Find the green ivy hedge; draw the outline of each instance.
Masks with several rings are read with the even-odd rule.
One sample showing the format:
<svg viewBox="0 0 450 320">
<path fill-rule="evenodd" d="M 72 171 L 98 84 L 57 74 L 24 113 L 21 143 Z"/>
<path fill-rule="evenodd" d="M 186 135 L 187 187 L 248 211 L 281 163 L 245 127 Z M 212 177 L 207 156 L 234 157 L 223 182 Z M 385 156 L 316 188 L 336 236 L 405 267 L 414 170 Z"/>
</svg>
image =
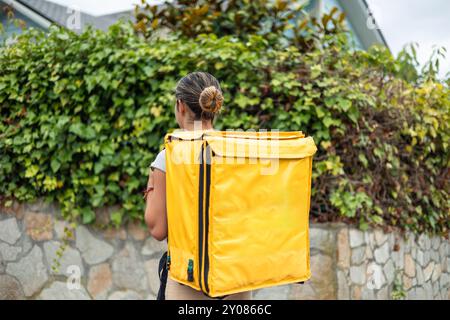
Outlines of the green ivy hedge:
<svg viewBox="0 0 450 320">
<path fill-rule="evenodd" d="M 173 113 L 175 84 L 180 77 L 194 70 L 204 70 L 213 74 L 222 82 L 225 95 L 225 106 L 215 125 L 217 129 L 258 129 L 301 130 L 314 137 L 319 149 L 314 164 L 312 215 L 321 221 L 342 219 L 357 223 L 363 228 L 371 224 L 395 226 L 421 232 L 447 233 L 450 225 L 448 192 L 449 90 L 444 84 L 432 80 L 410 83 L 396 76 L 400 65 L 385 48 L 374 48 L 368 52 L 353 52 L 345 46 L 334 45 L 304 53 L 295 46 L 274 47 L 263 36 L 251 35 L 245 40 L 229 36 L 201 35 L 191 38 L 175 34 L 163 39 L 143 40 L 126 24 L 116 24 L 107 32 L 88 30 L 80 35 L 52 26 L 47 34 L 32 30 L 19 37 L 15 44 L 0 49 L 0 192 L 2 204 L 9 205 L 15 199 L 26 202 L 40 196 L 59 202 L 65 215 L 89 224 L 95 220 L 95 208 L 119 203 L 120 209 L 112 214 L 112 220 L 116 225 L 127 219 L 142 219 L 145 206 L 140 191 L 146 186 L 149 164 L 162 146 L 164 133 L 176 127 Z M 345 35 L 334 35 L 338 43 L 345 43 Z"/>
</svg>

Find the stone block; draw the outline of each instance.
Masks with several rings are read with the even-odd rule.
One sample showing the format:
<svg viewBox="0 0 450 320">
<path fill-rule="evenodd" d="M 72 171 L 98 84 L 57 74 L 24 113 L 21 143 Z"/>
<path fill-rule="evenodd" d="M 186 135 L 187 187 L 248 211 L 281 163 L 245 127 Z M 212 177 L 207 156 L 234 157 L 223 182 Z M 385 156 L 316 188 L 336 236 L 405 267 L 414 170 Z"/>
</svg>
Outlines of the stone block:
<svg viewBox="0 0 450 320">
<path fill-rule="evenodd" d="M 14 245 L 20 237 L 21 235 L 18 224 L 17 223 L 16 218 L 7 218 L 9 219 L 1 220 L 0 223 L 0 240 L 5 242 L 11 245 Z"/>
<path fill-rule="evenodd" d="M 374 258 L 373 253 L 371 246 L 367 245 L 366 248 L 365 257 L 366 255 L 367 260 L 372 260 Z"/>
<path fill-rule="evenodd" d="M 25 298 L 22 288 L 20 284 L 14 277 L 7 275 L 1 275 L 0 273 L 0 300 L 20 300 Z"/>
<path fill-rule="evenodd" d="M 375 240 L 378 247 L 384 244 L 388 239 L 388 235 L 383 232 L 382 230 L 378 229 L 374 231 Z"/>
<path fill-rule="evenodd" d="M 416 274 L 417 284 L 421 286 L 425 283 L 425 279 L 423 269 L 420 265 L 416 264 Z"/>
<path fill-rule="evenodd" d="M 440 243 L 440 238 L 438 237 L 433 237 L 432 240 L 432 249 L 436 251 L 437 250 L 439 249 Z"/>
<path fill-rule="evenodd" d="M 69 288 L 66 282 L 58 281 L 52 283 L 49 287 L 44 289 L 39 296 L 39 300 L 91 300 L 91 298 L 83 286 L 81 286 L 78 288 Z"/>
<path fill-rule="evenodd" d="M 312 274 L 311 279 L 307 282 L 310 282 L 319 299 L 327 300 L 330 299 L 336 299 L 336 294 L 337 290 L 336 285 L 336 279 L 335 275 L 336 269 L 333 263 L 333 259 L 329 256 L 321 254 L 316 254 L 318 255 L 311 256 L 311 262 L 310 260 Z"/>
<path fill-rule="evenodd" d="M 11 275 L 15 277 L 20 283 L 26 296 L 30 297 L 41 289 L 47 281 L 48 279 L 47 269 L 43 261 L 43 256 L 42 251 L 36 244 L 27 256 L 24 257 L 17 262 L 7 264 L 6 273 Z"/>
<path fill-rule="evenodd" d="M 442 273 L 441 265 L 437 263 L 434 263 L 434 270 L 431 279 L 432 282 L 437 282 L 439 279 Z"/>
<path fill-rule="evenodd" d="M 414 278 L 415 276 L 415 263 L 411 255 L 409 254 L 405 254 L 404 261 L 404 268 L 405 274 L 411 278 Z"/>
<path fill-rule="evenodd" d="M 382 288 L 386 283 L 386 278 L 384 274 L 383 270 L 381 266 L 375 263 L 370 263 L 367 267 L 366 275 L 367 277 L 366 284 L 369 289 L 378 290 Z"/>
<path fill-rule="evenodd" d="M 430 262 L 427 266 L 423 271 L 424 282 L 428 282 L 426 281 L 430 280 L 434 270 L 434 262 Z"/>
<path fill-rule="evenodd" d="M 441 289 L 445 289 L 446 290 L 448 289 L 450 285 L 449 280 L 450 280 L 450 276 L 446 273 L 442 273 L 440 278 L 439 281 L 439 285 Z"/>
<path fill-rule="evenodd" d="M 311 249 L 315 249 L 323 253 L 330 255 L 334 253 L 335 249 L 335 242 L 332 230 L 319 228 L 315 227 L 311 227 L 309 234 L 310 240 L 310 245 Z"/>
<path fill-rule="evenodd" d="M 50 273 L 56 275 L 64 275 L 69 277 L 70 273 L 68 273 L 69 267 L 78 267 L 80 272 L 80 276 L 84 276 L 84 268 L 81 256 L 78 250 L 71 247 L 62 248 L 60 242 L 56 241 L 48 241 L 43 245 L 47 263 L 48 268 Z M 62 252 L 62 256 L 60 257 L 57 256 L 57 252 Z"/>
<path fill-rule="evenodd" d="M 399 250 L 395 251 L 394 250 L 391 252 L 391 256 L 394 263 L 395 268 L 398 269 L 404 269 L 404 264 L 405 250 L 405 246 L 403 242 L 399 242 L 397 248 Z"/>
<path fill-rule="evenodd" d="M 382 264 L 386 263 L 390 256 L 390 253 L 389 246 L 388 242 L 385 242 L 382 246 L 377 248 L 374 252 L 375 261 L 380 264 Z"/>
<path fill-rule="evenodd" d="M 143 255 L 149 255 L 158 254 L 158 258 L 163 252 L 167 251 L 167 242 L 165 241 L 158 241 L 151 237 L 149 237 L 145 242 L 142 248 L 141 253 Z"/>
<path fill-rule="evenodd" d="M 349 244 L 349 239 L 348 230 L 347 228 L 343 228 L 338 232 L 337 237 L 337 266 L 343 269 L 348 269 L 350 266 L 350 258 L 351 252 Z"/>
<path fill-rule="evenodd" d="M 346 300 L 350 299 L 350 288 L 346 275 L 344 272 L 345 271 L 337 270 L 337 278 L 338 294 L 337 299 L 340 300 Z"/>
<path fill-rule="evenodd" d="M 116 291 L 111 294 L 108 298 L 108 300 L 143 300 L 143 297 L 138 293 L 132 290 L 124 290 L 122 291 Z"/>
<path fill-rule="evenodd" d="M 361 300 L 362 298 L 362 290 L 361 286 L 352 286 L 351 291 L 351 299 L 354 300 Z"/>
<path fill-rule="evenodd" d="M 388 284 L 391 284 L 395 280 L 396 272 L 394 264 L 392 261 L 392 259 L 389 259 L 383 268 L 384 273 Z"/>
<path fill-rule="evenodd" d="M 24 219 L 26 228 L 26 232 L 33 240 L 38 241 L 51 240 L 53 237 L 53 218 L 50 214 L 27 212 Z"/>
<path fill-rule="evenodd" d="M 112 273 L 109 264 L 103 263 L 104 264 L 97 265 L 91 268 L 89 272 L 87 288 L 88 291 L 93 298 L 97 300 L 102 299 L 106 299 L 107 295 L 112 287 Z"/>
<path fill-rule="evenodd" d="M 290 289 L 290 285 L 279 285 L 281 286 L 276 286 L 262 289 L 256 290 L 253 294 L 254 299 L 259 300 L 289 300 Z"/>
<path fill-rule="evenodd" d="M 389 300 L 389 291 L 387 285 L 379 290 L 378 291 L 376 295 L 378 301 L 379 300 Z"/>
<path fill-rule="evenodd" d="M 357 266 L 351 266 L 350 269 L 350 278 L 353 284 L 364 285 L 366 282 L 366 266 L 364 263 L 363 265 Z"/>
<path fill-rule="evenodd" d="M 145 262 L 145 268 L 146 270 L 148 283 L 149 287 L 153 294 L 157 295 L 159 289 L 160 283 L 158 272 L 159 259 L 150 259 Z"/>
<path fill-rule="evenodd" d="M 364 234 L 362 231 L 355 229 L 350 229 L 349 232 L 350 243 L 350 247 L 353 248 L 363 245 L 365 242 Z"/>
<path fill-rule="evenodd" d="M 13 246 L 9 245 L 6 243 L 0 243 L 0 256 L 6 261 L 13 261 L 17 259 L 18 255 L 22 252 L 22 248 L 18 246 Z"/>
<path fill-rule="evenodd" d="M 366 256 L 365 255 L 366 251 L 366 247 L 365 246 L 362 246 L 352 249 L 351 261 L 352 265 L 358 265 L 362 264 L 365 260 Z"/>
<path fill-rule="evenodd" d="M 403 275 L 403 287 L 405 291 L 407 291 L 411 289 L 412 285 L 412 279 L 408 277 L 405 275 Z"/>
<path fill-rule="evenodd" d="M 120 289 L 128 289 L 140 292 L 146 292 L 148 285 L 143 263 L 139 260 L 139 255 L 132 243 L 128 242 L 123 250 L 120 251 L 114 258 L 112 263 L 113 279 L 113 283 Z"/>
<path fill-rule="evenodd" d="M 423 251 L 419 249 L 419 251 L 418 249 L 416 255 L 415 259 L 418 264 L 423 267 L 427 266 L 426 265 L 424 253 L 424 251 Z"/>
<path fill-rule="evenodd" d="M 290 300 L 313 300 L 320 299 L 314 290 L 312 286 L 311 282 L 308 281 L 303 284 L 295 284 L 290 286 L 289 299 Z M 253 297 L 254 299 L 258 299 L 258 295 L 254 292 Z M 265 295 L 267 298 L 269 293 L 263 293 L 264 297 Z"/>
<path fill-rule="evenodd" d="M 76 246 L 80 251 L 83 258 L 87 263 L 92 265 L 104 262 L 112 256 L 114 249 L 110 244 L 93 236 L 86 227 L 82 226 L 78 226 L 76 230 Z"/>
</svg>

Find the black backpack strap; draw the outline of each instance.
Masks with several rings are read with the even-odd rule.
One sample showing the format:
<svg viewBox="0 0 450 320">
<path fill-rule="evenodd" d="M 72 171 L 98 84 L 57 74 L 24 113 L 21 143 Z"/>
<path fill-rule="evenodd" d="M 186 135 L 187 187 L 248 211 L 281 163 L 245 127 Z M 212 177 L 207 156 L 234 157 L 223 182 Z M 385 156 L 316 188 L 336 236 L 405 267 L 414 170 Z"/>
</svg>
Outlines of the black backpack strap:
<svg viewBox="0 0 450 320">
<path fill-rule="evenodd" d="M 157 300 L 165 300 L 165 292 L 167 281 L 168 274 L 167 263 L 167 252 L 165 252 L 160 259 L 159 263 L 158 272 L 159 277 L 160 281 L 160 286 L 157 297 Z"/>
</svg>

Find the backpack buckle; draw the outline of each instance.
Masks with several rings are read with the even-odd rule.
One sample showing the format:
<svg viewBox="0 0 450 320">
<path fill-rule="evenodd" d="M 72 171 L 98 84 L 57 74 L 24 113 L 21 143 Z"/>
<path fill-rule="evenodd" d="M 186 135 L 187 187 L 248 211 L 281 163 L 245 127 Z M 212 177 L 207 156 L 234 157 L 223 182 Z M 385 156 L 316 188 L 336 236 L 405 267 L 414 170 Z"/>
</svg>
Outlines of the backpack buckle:
<svg viewBox="0 0 450 320">
<path fill-rule="evenodd" d="M 191 259 L 189 259 L 187 271 L 188 277 L 188 281 L 192 282 L 194 281 L 193 270 L 193 260 Z"/>
<path fill-rule="evenodd" d="M 168 256 L 167 254 L 167 259 L 166 264 L 167 270 L 170 270 L 171 259 L 169 254 Z"/>
</svg>

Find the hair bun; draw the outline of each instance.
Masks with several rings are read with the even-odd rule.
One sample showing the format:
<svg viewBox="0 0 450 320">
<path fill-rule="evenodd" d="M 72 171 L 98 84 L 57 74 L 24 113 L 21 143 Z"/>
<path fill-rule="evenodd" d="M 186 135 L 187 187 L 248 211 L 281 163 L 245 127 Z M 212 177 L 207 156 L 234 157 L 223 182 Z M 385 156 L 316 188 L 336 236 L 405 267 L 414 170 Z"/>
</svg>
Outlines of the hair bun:
<svg viewBox="0 0 450 320">
<path fill-rule="evenodd" d="M 210 86 L 206 88 L 201 92 L 199 100 L 199 104 L 201 108 L 204 112 L 215 113 L 216 113 L 220 110 L 224 100 L 221 91 L 214 86 Z"/>
</svg>

